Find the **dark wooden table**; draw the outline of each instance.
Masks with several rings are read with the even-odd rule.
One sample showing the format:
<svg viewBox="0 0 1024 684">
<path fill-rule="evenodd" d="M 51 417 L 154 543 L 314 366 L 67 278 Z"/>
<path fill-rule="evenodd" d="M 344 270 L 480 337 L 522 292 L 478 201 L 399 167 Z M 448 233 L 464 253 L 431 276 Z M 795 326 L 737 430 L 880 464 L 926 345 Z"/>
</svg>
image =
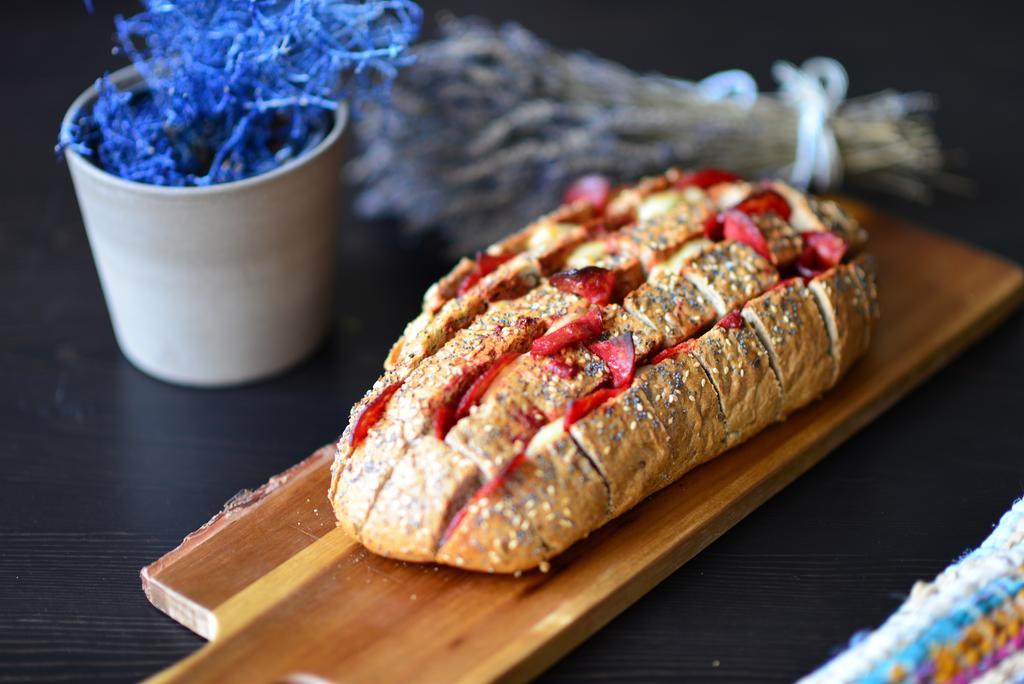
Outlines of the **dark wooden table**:
<svg viewBox="0 0 1024 684">
<path fill-rule="evenodd" d="M 116 348 L 66 170 L 51 152 L 60 116 L 70 100 L 100 72 L 118 64 L 108 53 L 112 13 L 132 11 L 129 3 L 97 0 L 97 15 L 88 18 L 75 2 L 4 3 L 0 16 L 0 327 L 0 681 L 117 681 L 143 678 L 194 650 L 203 642 L 149 606 L 139 588 L 138 569 L 172 547 L 240 488 L 257 485 L 337 435 L 349 406 L 375 377 L 385 348 L 415 311 L 421 290 L 447 265 L 426 246 L 401 242 L 392 224 L 362 224 L 344 217 L 337 323 L 330 339 L 312 359 L 280 379 L 236 390 L 198 391 L 165 385 L 134 370 Z M 856 630 L 879 624 L 918 578 L 929 578 L 981 539 L 1024 487 L 1024 465 L 1018 427 L 1024 396 L 1024 317 L 1019 314 L 693 560 L 546 674 L 550 681 L 720 681 L 791 680 L 823 661 Z M 890 87 L 929 90 L 940 96 L 939 132 L 978 186 L 974 198 L 942 196 L 929 208 L 870 198 L 938 230 L 1023 261 L 1024 229 L 1020 217 L 1024 55 L 1019 46 L 1020 11 L 992 6 L 968 12 L 960 3 L 861 3 L 829 18 L 816 3 L 758 3 L 747 10 L 730 3 L 644 2 L 524 1 L 511 6 L 462 0 L 444 7 L 518 20 L 559 44 L 583 47 L 636 67 L 696 78 L 720 68 L 747 67 L 767 85 L 771 59 L 833 54 L 850 69 L 854 94 Z"/>
</svg>

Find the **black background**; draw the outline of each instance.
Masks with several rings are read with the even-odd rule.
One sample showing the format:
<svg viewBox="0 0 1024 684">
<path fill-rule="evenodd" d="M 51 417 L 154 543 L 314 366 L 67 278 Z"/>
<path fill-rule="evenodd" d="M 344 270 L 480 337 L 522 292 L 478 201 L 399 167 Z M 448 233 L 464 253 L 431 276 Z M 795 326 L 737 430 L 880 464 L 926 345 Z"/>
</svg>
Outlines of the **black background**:
<svg viewBox="0 0 1024 684">
<path fill-rule="evenodd" d="M 0 13 L 0 438 L 0 680 L 132 680 L 154 672 L 194 650 L 202 641 L 147 605 L 136 572 L 206 520 L 238 489 L 257 485 L 337 435 L 349 406 L 375 378 L 384 351 L 416 309 L 421 290 L 447 266 L 442 259 L 395 240 L 395 226 L 343 219 L 336 332 L 312 359 L 280 379 L 241 389 L 201 392 L 165 385 L 138 373 L 117 352 L 66 169 L 51 153 L 59 120 L 70 101 L 101 72 L 121 65 L 109 54 L 112 14 L 133 11 L 131 3 L 96 0 L 97 13 L 89 18 L 76 1 L 3 3 Z M 791 680 L 823 661 L 856 630 L 880 623 L 918 578 L 929 578 L 982 538 L 1024 487 L 1019 430 L 1024 394 L 1024 318 L 1019 314 L 737 526 L 545 674 L 549 681 L 728 681 Z M 558 45 L 584 48 L 636 68 L 696 78 L 722 68 L 747 67 L 767 88 L 771 60 L 831 54 L 848 67 L 853 95 L 889 87 L 934 91 L 939 97 L 938 132 L 978 188 L 972 197 L 941 196 L 928 208 L 871 197 L 893 211 L 987 248 L 1024 261 L 1021 213 L 1022 16 L 1010 4 L 866 2 L 839 8 L 825 3 L 625 2 L 469 2 L 425 3 L 429 17 L 442 8 L 519 21 Z"/>
</svg>

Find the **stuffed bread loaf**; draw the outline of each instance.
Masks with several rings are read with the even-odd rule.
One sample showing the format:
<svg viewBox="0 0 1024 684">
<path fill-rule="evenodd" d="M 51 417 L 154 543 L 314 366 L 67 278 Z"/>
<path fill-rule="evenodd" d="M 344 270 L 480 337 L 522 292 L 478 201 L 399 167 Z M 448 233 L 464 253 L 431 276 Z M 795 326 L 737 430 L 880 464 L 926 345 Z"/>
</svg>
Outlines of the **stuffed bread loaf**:
<svg viewBox="0 0 1024 684">
<path fill-rule="evenodd" d="M 685 173 L 676 170 L 615 190 L 599 177 L 588 177 L 570 189 L 565 205 L 471 259 L 463 259 L 425 294 L 422 314 L 410 323 L 386 360 L 384 374 L 352 411 L 333 464 L 329 497 L 340 525 L 374 552 L 399 559 L 437 562 L 480 571 L 511 572 L 534 568 L 684 474 L 822 395 L 866 351 L 878 313 L 874 260 L 861 253 L 867 234 L 832 201 L 814 199 L 780 182 L 749 183 L 725 172 L 710 169 Z"/>
</svg>

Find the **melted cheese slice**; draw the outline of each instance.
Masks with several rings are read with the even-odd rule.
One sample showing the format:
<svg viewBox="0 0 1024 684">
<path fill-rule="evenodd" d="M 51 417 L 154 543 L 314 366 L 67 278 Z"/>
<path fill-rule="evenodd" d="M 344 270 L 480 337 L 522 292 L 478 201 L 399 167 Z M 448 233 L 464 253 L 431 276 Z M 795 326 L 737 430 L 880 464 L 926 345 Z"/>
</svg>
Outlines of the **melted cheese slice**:
<svg viewBox="0 0 1024 684">
<path fill-rule="evenodd" d="M 669 258 L 665 261 L 655 265 L 651 270 L 650 276 L 653 277 L 662 272 L 677 272 L 681 270 L 684 264 L 688 262 L 702 252 L 705 248 L 714 244 L 711 240 L 704 238 L 696 238 L 687 242 Z"/>
<path fill-rule="evenodd" d="M 643 222 L 656 218 L 665 214 L 677 206 L 684 201 L 682 192 L 674 190 L 669 190 L 651 194 L 642 201 L 637 210 L 637 217 L 638 221 Z"/>
<path fill-rule="evenodd" d="M 567 258 L 565 264 L 565 268 L 570 269 L 577 269 L 595 265 L 603 259 L 609 254 L 608 247 L 604 242 L 598 240 L 586 242 L 577 247 Z"/>
<path fill-rule="evenodd" d="M 748 182 L 739 181 L 734 183 L 720 183 L 713 186 L 709 190 L 709 195 L 717 207 L 721 210 L 728 209 L 736 205 L 747 197 L 751 193 L 752 187 Z"/>
<path fill-rule="evenodd" d="M 577 228 L 577 224 L 550 222 L 546 222 L 537 226 L 532 230 L 527 243 L 527 249 L 537 249 L 545 247 L 555 243 L 564 236 Z"/>
</svg>

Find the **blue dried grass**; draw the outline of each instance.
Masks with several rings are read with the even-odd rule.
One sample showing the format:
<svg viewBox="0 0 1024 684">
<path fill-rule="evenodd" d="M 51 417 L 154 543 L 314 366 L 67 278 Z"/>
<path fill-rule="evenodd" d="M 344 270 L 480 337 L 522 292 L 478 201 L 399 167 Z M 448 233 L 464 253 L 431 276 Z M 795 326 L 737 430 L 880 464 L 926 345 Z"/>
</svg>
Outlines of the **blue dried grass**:
<svg viewBox="0 0 1024 684">
<path fill-rule="evenodd" d="M 369 100 L 385 100 L 398 70 L 412 61 L 407 49 L 420 30 L 423 12 L 410 0 L 143 0 L 140 14 L 115 19 L 117 51 L 129 57 L 145 83 L 135 91 L 121 90 L 105 76 L 97 81 L 98 97 L 92 108 L 78 112 L 60 132 L 58 149 L 72 148 L 109 172 L 129 180 L 165 186 L 207 185 L 243 179 L 271 170 L 318 144 L 330 129 L 339 101 L 348 101 L 357 108 Z"/>
</svg>

